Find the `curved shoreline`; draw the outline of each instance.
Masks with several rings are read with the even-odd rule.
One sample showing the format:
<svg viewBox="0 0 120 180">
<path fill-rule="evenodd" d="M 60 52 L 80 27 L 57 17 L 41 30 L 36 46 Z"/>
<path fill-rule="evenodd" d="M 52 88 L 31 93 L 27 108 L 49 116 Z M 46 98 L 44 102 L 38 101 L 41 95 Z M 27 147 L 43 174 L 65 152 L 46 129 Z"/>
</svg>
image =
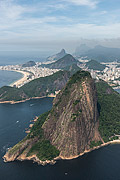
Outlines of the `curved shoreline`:
<svg viewBox="0 0 120 180">
<path fill-rule="evenodd" d="M 14 84 L 15 83 L 20 80 L 24 77 L 24 74 L 21 72 L 15 71 L 14 69 L 13 71 L 11 70 L 10 72 L 15 72 L 20 74 L 21 76 L 21 77 L 15 80 L 9 84 L 7 85 L 9 86 L 13 86 Z M 7 71 L 8 71 L 8 70 L 7 69 Z"/>
<path fill-rule="evenodd" d="M 10 72 L 14 73 L 14 77 L 12 78 L 10 78 L 12 79 L 6 82 L 4 82 L 6 83 L 1 86 L 0 87 L 1 88 L 4 86 L 11 86 L 15 83 L 22 79 L 24 76 L 24 75 L 21 71 L 13 70 L 0 70 L 1 73 L 2 71 L 5 72 L 7 71 L 8 73 L 12 73 Z M 19 74 L 19 77 L 16 77 L 16 74 L 18 76 Z"/>
<path fill-rule="evenodd" d="M 101 144 L 100 146 L 94 147 L 88 150 L 86 150 L 82 153 L 80 153 L 80 154 L 76 156 L 72 156 L 68 158 L 67 158 L 60 156 L 57 157 L 52 160 L 41 161 L 41 160 L 37 158 L 36 154 L 35 154 L 31 156 L 27 157 L 24 155 L 21 156 L 14 160 L 10 159 L 9 160 L 8 153 L 7 151 L 6 154 L 3 156 L 4 162 L 12 162 L 17 160 L 22 161 L 31 160 L 29 161 L 37 162 L 39 166 L 40 165 L 44 165 L 42 166 L 49 164 L 53 165 L 55 164 L 57 160 L 70 160 L 75 159 L 79 157 L 84 155 L 85 154 L 93 151 L 103 147 L 106 146 L 110 145 L 111 144 L 120 144 L 120 140 L 112 140 L 114 141 L 110 141 L 106 143 Z"/>
<path fill-rule="evenodd" d="M 26 80 L 27 82 L 27 79 L 30 74 L 29 72 L 21 71 L 17 70 L 13 70 L 13 72 L 17 72 L 22 74 L 23 76 L 23 77 L 10 84 L 10 86 L 14 87 L 12 86 L 14 86 L 18 87 L 22 85 L 20 84 L 23 84 Z"/>
<path fill-rule="evenodd" d="M 112 140 L 114 141 L 110 141 L 106 143 L 104 143 L 99 146 L 94 147 L 88 150 L 83 151 L 85 152 L 78 154 L 80 155 L 69 157 L 70 158 L 65 158 L 61 156 L 58 157 L 61 159 L 66 160 L 70 160 L 75 159 L 79 157 L 84 155 L 85 154 L 93 151 L 103 147 L 107 146 L 111 144 L 120 144 L 120 140 Z"/>
</svg>

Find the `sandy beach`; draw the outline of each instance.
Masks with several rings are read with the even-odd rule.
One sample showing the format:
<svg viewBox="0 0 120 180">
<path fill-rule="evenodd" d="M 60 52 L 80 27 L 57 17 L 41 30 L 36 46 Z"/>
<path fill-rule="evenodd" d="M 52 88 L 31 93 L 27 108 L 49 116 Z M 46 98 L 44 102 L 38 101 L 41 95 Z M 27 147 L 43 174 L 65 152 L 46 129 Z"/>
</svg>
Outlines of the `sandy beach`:
<svg viewBox="0 0 120 180">
<path fill-rule="evenodd" d="M 23 71 L 13 70 L 16 72 L 23 74 L 23 77 L 20 79 L 9 85 L 13 87 L 14 86 L 19 87 L 24 84 L 27 80 L 27 79 L 30 74 L 31 73 Z"/>
</svg>

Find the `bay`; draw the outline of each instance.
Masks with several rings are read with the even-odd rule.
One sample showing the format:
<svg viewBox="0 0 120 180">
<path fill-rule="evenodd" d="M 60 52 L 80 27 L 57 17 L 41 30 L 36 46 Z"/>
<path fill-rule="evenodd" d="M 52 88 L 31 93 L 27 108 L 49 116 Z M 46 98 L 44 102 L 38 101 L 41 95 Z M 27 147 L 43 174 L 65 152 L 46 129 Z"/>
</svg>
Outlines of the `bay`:
<svg viewBox="0 0 120 180">
<path fill-rule="evenodd" d="M 25 103 L 13 104 L 14 105 L 8 104 L 0 104 L 0 179 L 3 180 L 62 180 L 110 180 L 119 180 L 120 178 L 119 161 L 120 163 L 120 144 L 110 145 L 91 152 L 84 155 L 76 159 L 70 160 L 60 160 L 54 165 L 48 165 L 44 166 L 36 164 L 31 161 L 27 161 L 21 162 L 17 161 L 8 163 L 4 163 L 2 157 L 5 153 L 7 148 L 12 146 L 25 137 L 25 128 L 29 127 L 30 122 L 34 117 L 39 115 L 51 109 L 52 105 L 53 98 L 44 98 L 40 99 L 27 101 Z"/>
<path fill-rule="evenodd" d="M 9 85 L 14 82 L 22 78 L 23 76 L 23 74 L 16 72 L 12 71 L 8 71 L 0 70 L 0 87 L 4 86 Z"/>
</svg>

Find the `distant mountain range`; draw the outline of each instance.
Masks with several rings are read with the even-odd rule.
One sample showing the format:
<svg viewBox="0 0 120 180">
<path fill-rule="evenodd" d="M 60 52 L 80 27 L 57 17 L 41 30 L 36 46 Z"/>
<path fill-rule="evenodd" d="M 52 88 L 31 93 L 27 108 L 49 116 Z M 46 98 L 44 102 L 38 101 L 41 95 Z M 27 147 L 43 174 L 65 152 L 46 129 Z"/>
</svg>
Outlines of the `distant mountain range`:
<svg viewBox="0 0 120 180">
<path fill-rule="evenodd" d="M 77 48 L 76 52 L 74 53 L 76 56 L 80 56 L 82 57 L 87 56 L 89 60 L 90 59 L 94 59 L 98 61 L 99 62 L 110 62 L 118 60 L 116 61 L 120 62 L 120 48 L 113 48 L 105 47 L 100 45 L 96 46 L 93 48 L 89 48 L 89 47 L 85 45 L 81 45 L 81 46 Z"/>
<path fill-rule="evenodd" d="M 60 59 L 55 62 L 48 64 L 43 64 L 39 66 L 44 67 L 52 69 L 63 69 L 68 66 L 72 66 L 71 65 L 79 63 L 79 61 L 75 59 L 72 55 L 68 54 L 66 55 Z"/>
<path fill-rule="evenodd" d="M 45 60 L 50 61 L 56 61 L 61 58 L 65 56 L 67 54 L 65 50 L 63 48 L 60 52 L 54 55 L 50 56 Z"/>
<path fill-rule="evenodd" d="M 79 56 L 85 53 L 92 48 L 90 48 L 90 47 L 85 44 L 81 44 L 81 45 L 77 47 L 74 54 L 77 56 Z"/>
</svg>

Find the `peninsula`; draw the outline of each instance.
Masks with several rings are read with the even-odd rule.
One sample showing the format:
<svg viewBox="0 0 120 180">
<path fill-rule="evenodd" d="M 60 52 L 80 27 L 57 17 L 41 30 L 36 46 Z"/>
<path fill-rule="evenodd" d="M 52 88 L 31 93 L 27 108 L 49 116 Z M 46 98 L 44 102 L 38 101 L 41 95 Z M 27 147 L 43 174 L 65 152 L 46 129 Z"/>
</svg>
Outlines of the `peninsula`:
<svg viewBox="0 0 120 180">
<path fill-rule="evenodd" d="M 54 163 L 55 160 L 59 158 L 66 159 L 71 159 L 97 148 L 108 144 L 112 142 L 119 142 L 118 138 L 119 136 L 120 128 L 119 124 L 120 114 L 119 107 L 120 109 L 120 95 L 111 88 L 107 83 L 103 81 L 99 81 L 95 82 L 92 78 L 89 72 L 83 71 L 79 71 L 72 76 L 64 87 L 59 93 L 56 97 L 53 102 L 53 106 L 52 110 L 41 115 L 34 124 L 31 129 L 28 135 L 21 141 L 13 147 L 9 149 L 7 153 L 5 154 L 4 159 L 7 163 L 8 161 L 21 160 L 33 160 L 38 162 L 42 164 L 50 163 Z"/>
</svg>

